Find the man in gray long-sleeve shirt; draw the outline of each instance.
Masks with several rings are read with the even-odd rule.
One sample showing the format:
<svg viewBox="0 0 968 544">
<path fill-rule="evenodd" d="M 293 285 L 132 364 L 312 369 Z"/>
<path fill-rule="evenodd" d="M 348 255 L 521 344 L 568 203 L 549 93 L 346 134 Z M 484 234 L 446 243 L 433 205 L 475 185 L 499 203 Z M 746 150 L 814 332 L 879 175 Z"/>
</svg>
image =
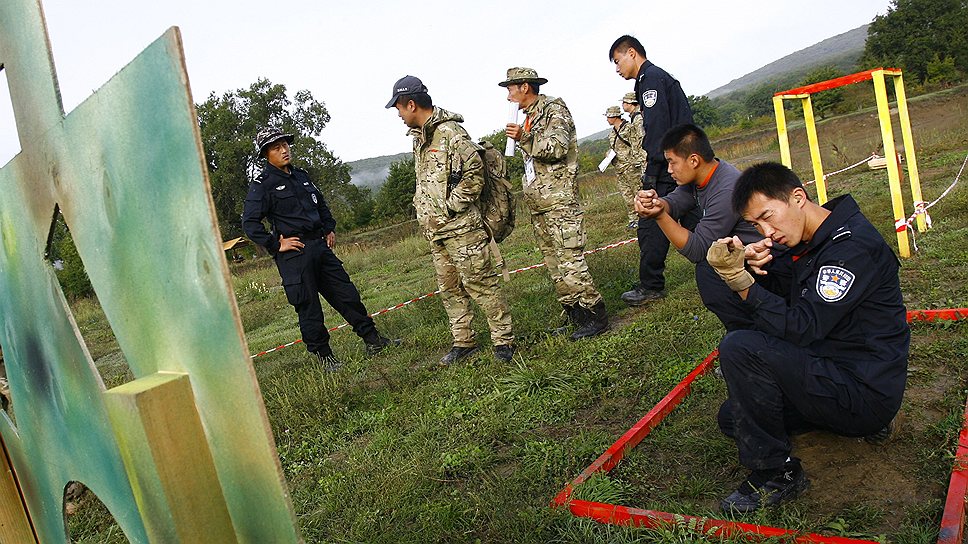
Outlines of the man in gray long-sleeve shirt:
<svg viewBox="0 0 968 544">
<path fill-rule="evenodd" d="M 662 198 L 653 190 L 640 191 L 636 199 L 636 210 L 640 216 L 653 218 L 664 234 L 683 256 L 696 264 L 696 281 L 702 299 L 707 308 L 719 317 L 727 329 L 748 328 L 747 324 L 736 320 L 743 313 L 722 311 L 741 302 L 706 262 L 706 254 L 711 244 L 721 238 L 736 235 L 746 244 L 762 239 L 752 225 L 733 212 L 731 200 L 734 187 L 740 172 L 732 165 L 716 158 L 706 134 L 697 125 L 681 124 L 671 128 L 663 137 L 661 144 L 671 174 L 678 187 Z M 691 231 L 682 226 L 674 219 L 698 207 L 702 217 L 695 229 Z"/>
</svg>

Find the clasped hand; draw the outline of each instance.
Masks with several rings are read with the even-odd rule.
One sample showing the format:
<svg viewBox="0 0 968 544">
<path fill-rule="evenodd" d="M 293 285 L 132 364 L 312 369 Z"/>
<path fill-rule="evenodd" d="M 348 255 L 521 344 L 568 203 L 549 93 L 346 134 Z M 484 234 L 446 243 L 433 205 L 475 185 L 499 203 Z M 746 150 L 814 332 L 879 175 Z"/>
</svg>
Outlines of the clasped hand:
<svg viewBox="0 0 968 544">
<path fill-rule="evenodd" d="M 739 292 L 749 289 L 754 284 L 754 278 L 745 268 L 746 249 L 737 235 L 732 237 L 719 239 L 712 244 L 707 253 L 707 261 L 732 291 Z"/>
<path fill-rule="evenodd" d="M 646 190 L 639 190 L 634 200 L 634 209 L 637 215 L 648 218 L 655 218 L 662 214 L 664 210 L 661 198 L 659 198 L 655 190 L 650 189 Z"/>
</svg>

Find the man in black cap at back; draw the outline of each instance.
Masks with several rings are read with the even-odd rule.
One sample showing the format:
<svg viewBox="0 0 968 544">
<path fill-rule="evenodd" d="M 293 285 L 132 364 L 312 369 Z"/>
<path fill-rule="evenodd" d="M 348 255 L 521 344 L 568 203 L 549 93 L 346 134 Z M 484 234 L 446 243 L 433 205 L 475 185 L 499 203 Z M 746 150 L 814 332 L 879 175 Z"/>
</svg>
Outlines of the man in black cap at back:
<svg viewBox="0 0 968 544">
<path fill-rule="evenodd" d="M 250 185 L 243 211 L 243 227 L 247 236 L 256 243 L 266 248 L 275 259 L 288 301 L 296 309 L 303 341 L 308 351 L 316 356 L 325 370 L 334 372 L 342 366 L 329 347 L 329 337 L 318 293 L 343 316 L 365 343 L 367 354 L 372 355 L 392 344 L 398 344 L 399 340 L 389 340 L 379 333 L 362 302 L 358 291 L 333 251 L 336 225 L 322 194 L 310 179 L 306 171 L 291 165 L 291 147 L 293 136 L 271 126 L 261 130 L 256 137 L 255 143 L 260 158 L 266 159 L 266 166 Z M 272 233 L 268 232 L 262 222 L 266 217 L 272 225 Z"/>
</svg>

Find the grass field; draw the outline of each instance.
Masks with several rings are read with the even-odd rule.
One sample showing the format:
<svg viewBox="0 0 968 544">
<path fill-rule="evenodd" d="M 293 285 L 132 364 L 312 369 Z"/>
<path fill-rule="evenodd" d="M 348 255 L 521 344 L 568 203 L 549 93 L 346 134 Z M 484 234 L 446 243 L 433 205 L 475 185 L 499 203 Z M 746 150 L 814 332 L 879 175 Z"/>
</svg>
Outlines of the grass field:
<svg viewBox="0 0 968 544">
<path fill-rule="evenodd" d="M 450 369 L 435 364 L 451 345 L 447 319 L 439 300 L 431 298 L 376 318 L 379 329 L 403 340 L 403 346 L 371 359 L 364 358 L 361 341 L 349 329 L 333 333 L 333 348 L 348 366 L 334 375 L 321 372 L 299 345 L 257 358 L 254 362 L 301 530 L 307 542 L 693 542 L 703 538 L 678 528 L 651 530 L 598 525 L 547 506 L 554 495 L 660 399 L 716 345 L 724 329 L 700 304 L 690 263 L 673 251 L 667 262 L 668 298 L 647 308 L 627 309 L 618 297 L 637 279 L 637 246 L 631 244 L 589 256 L 590 269 L 612 315 L 612 330 L 599 337 L 575 343 L 544 333 L 562 320 L 546 270 L 518 273 L 503 287 L 511 305 L 519 350 L 512 365 L 495 362 L 488 350 Z M 968 331 L 963 323 L 914 324 L 908 388 L 896 437 L 882 447 L 815 432 L 799 437 L 795 449 L 814 485 L 800 500 L 743 521 L 903 543 L 934 542 L 968 385 Z M 746 475 L 736 458 L 735 446 L 718 432 L 713 416 L 725 396 L 725 383 L 712 377 L 701 379 L 691 397 L 609 475 L 595 478 L 578 489 L 579 498 L 718 518 L 717 503 Z M 966 179 L 931 211 L 935 229 L 916 236 L 919 253 L 903 262 L 901 281 L 909 309 L 968 306 L 968 191 Z M 370 312 L 436 289 L 427 242 L 419 236 L 403 235 L 338 249 Z M 968 151 L 968 103 L 964 89 L 911 102 L 924 195 L 931 201 L 952 182 Z M 264 259 L 235 265 L 233 283 L 252 353 L 299 338 L 298 326 L 271 261 Z M 589 249 L 634 236 L 627 228 L 613 177 L 602 175 L 581 180 Z M 859 168 L 828 180 L 829 196 L 851 192 L 891 246 L 896 246 L 886 172 Z M 820 124 L 828 172 L 869 155 L 880 136 L 866 111 Z M 95 302 L 81 300 L 74 307 L 79 326 L 109 386 L 125 380 L 126 368 Z M 72 538 L 86 542 L 120 541 L 108 515 L 91 498 L 71 520 Z M 719 156 L 739 166 L 778 156 L 775 139 L 754 134 L 720 143 Z M 501 248 L 512 269 L 540 262 L 526 215 L 519 210 L 519 226 Z M 803 142 L 794 137 L 794 165 L 808 179 Z M 474 321 L 480 342 L 491 348 L 482 314 Z M 343 321 L 329 309 L 329 326 Z"/>
</svg>

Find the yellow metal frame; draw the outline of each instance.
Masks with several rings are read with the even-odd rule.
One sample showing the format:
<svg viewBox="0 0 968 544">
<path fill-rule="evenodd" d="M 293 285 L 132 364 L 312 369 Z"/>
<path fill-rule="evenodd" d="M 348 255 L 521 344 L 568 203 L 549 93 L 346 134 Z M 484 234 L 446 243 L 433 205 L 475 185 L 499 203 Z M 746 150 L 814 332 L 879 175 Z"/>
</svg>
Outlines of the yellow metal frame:
<svg viewBox="0 0 968 544">
<path fill-rule="evenodd" d="M 885 155 L 895 152 L 895 142 L 886 85 L 886 77 L 892 78 L 897 102 L 898 114 L 904 148 L 907 160 L 914 210 L 916 214 L 918 230 L 923 231 L 928 228 L 923 211 L 924 204 L 921 191 L 915 149 L 901 70 L 880 68 L 776 94 L 773 98 L 781 161 L 786 166 L 792 168 L 789 139 L 784 110 L 784 100 L 800 100 L 802 105 L 818 198 L 821 205 L 828 200 L 816 127 L 810 95 L 816 92 L 871 79 L 873 82 Z M 886 160 L 899 253 L 903 257 L 911 257 L 901 186 L 901 170 L 899 160 Z"/>
</svg>

